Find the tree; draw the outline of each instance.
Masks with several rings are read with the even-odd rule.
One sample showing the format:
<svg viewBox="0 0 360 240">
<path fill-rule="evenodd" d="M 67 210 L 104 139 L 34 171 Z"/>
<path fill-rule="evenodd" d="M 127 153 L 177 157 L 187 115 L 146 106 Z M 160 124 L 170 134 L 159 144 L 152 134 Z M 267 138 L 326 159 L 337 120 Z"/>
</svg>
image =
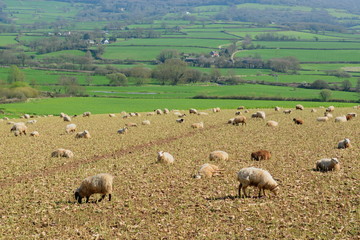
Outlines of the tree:
<svg viewBox="0 0 360 240">
<path fill-rule="evenodd" d="M 85 91 L 84 87 L 80 86 L 76 77 L 62 76 L 60 76 L 58 80 L 58 84 L 63 87 L 65 94 L 72 95 L 82 95 Z M 58 92 L 60 92 L 59 90 Z"/>
<path fill-rule="evenodd" d="M 342 83 L 342 90 L 345 91 L 349 91 L 351 89 L 352 85 L 351 81 L 349 80 L 344 80 Z"/>
<path fill-rule="evenodd" d="M 90 75 L 86 75 L 85 77 L 85 81 L 88 86 L 90 86 L 93 81 L 93 77 Z"/>
<path fill-rule="evenodd" d="M 279 58 L 274 58 L 269 60 L 269 66 L 273 71 L 277 72 L 281 72 L 285 73 L 289 71 L 291 71 L 294 73 L 295 73 L 300 69 L 300 65 L 298 60 L 294 57 L 290 56 L 291 57 Z"/>
<path fill-rule="evenodd" d="M 322 90 L 320 93 L 319 93 L 321 101 L 327 102 L 328 101 L 329 101 L 332 95 L 332 94 L 331 90 L 327 89 Z"/>
<path fill-rule="evenodd" d="M 21 82 L 23 82 L 25 80 L 25 76 L 23 72 L 21 72 L 19 68 L 15 65 L 12 65 L 10 68 L 9 73 L 7 80 L 9 84 L 20 81 Z"/>
<path fill-rule="evenodd" d="M 315 80 L 310 86 L 310 88 L 315 89 L 328 89 L 330 88 L 328 83 L 324 80 L 318 79 L 320 80 Z"/>
<path fill-rule="evenodd" d="M 110 73 L 112 74 L 107 74 L 106 76 L 109 80 L 109 85 L 112 86 L 126 86 L 128 82 L 127 78 L 124 74 L 120 73 Z"/>
<path fill-rule="evenodd" d="M 179 58 L 179 52 L 177 50 L 173 49 L 165 49 L 161 51 L 159 55 L 158 55 L 156 59 L 161 62 L 164 63 L 166 60 L 175 58 Z"/>
<path fill-rule="evenodd" d="M 219 69 L 217 68 L 212 68 L 210 73 L 210 77 L 211 81 L 215 82 L 216 81 L 221 77 L 221 73 Z"/>
<path fill-rule="evenodd" d="M 162 84 L 169 83 L 173 85 L 176 85 L 181 82 L 182 78 L 184 74 L 187 69 L 187 64 L 179 59 L 169 59 L 165 61 L 165 63 L 159 65 L 155 68 L 153 73 L 154 77 L 160 80 Z"/>
</svg>

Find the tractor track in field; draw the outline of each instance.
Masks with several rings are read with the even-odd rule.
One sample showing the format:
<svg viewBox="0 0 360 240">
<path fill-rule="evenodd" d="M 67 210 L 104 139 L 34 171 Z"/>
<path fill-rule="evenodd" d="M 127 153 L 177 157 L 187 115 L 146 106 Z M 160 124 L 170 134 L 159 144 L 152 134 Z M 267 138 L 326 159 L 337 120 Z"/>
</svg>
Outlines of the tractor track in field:
<svg viewBox="0 0 360 240">
<path fill-rule="evenodd" d="M 111 153 L 99 155 L 95 155 L 89 158 L 83 159 L 77 159 L 60 166 L 55 166 L 44 169 L 34 171 L 30 173 L 24 174 L 11 179 L 7 179 L 0 182 L 0 188 L 9 187 L 18 183 L 25 182 L 32 180 L 35 178 L 49 176 L 59 172 L 66 172 L 77 168 L 84 164 L 88 164 L 100 161 L 104 159 L 131 154 L 139 150 L 147 148 L 153 146 L 171 142 L 181 139 L 190 137 L 200 133 L 212 130 L 224 126 L 224 124 L 220 125 L 210 125 L 203 129 L 198 129 L 195 131 L 191 131 L 186 134 L 181 135 L 177 136 L 171 136 L 166 138 L 155 140 L 149 142 L 136 145 L 127 148 L 121 149 Z"/>
</svg>

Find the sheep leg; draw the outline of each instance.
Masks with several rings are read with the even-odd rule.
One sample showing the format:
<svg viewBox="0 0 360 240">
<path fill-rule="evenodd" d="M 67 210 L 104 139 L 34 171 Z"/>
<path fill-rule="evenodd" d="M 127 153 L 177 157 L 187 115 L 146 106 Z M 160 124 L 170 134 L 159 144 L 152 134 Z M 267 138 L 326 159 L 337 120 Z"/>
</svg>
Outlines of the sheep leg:
<svg viewBox="0 0 360 240">
<path fill-rule="evenodd" d="M 102 197 L 97 201 L 100 202 L 105 198 L 106 194 L 102 195 Z"/>
<path fill-rule="evenodd" d="M 241 193 L 242 185 L 240 182 L 239 186 L 238 191 L 239 198 L 241 198 Z"/>
<path fill-rule="evenodd" d="M 109 201 L 111 201 L 111 197 L 112 197 L 110 193 L 109 195 Z"/>
<path fill-rule="evenodd" d="M 88 203 L 89 199 L 89 197 L 86 197 L 86 203 Z"/>
<path fill-rule="evenodd" d="M 248 187 L 243 187 L 242 190 L 243 188 L 243 192 L 245 196 L 245 197 L 249 197 L 247 193 L 246 192 L 246 188 Z"/>
<path fill-rule="evenodd" d="M 263 188 L 259 187 L 259 192 L 258 197 L 261 198 L 261 193 L 262 189 Z"/>
</svg>

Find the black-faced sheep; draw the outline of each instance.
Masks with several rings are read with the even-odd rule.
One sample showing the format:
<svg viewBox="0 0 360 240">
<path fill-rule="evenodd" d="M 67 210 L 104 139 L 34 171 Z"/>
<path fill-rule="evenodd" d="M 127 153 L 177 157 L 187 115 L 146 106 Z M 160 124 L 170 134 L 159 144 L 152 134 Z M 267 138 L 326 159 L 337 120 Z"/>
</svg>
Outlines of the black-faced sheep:
<svg viewBox="0 0 360 240">
<path fill-rule="evenodd" d="M 276 106 L 274 110 L 276 111 L 280 111 L 282 109 L 280 107 Z"/>
<path fill-rule="evenodd" d="M 176 119 L 176 122 L 178 123 L 182 123 L 186 120 L 183 118 L 179 118 L 181 119 Z"/>
<path fill-rule="evenodd" d="M 75 136 L 75 138 L 91 138 L 91 136 L 88 130 L 84 130 L 83 132 L 78 132 Z"/>
<path fill-rule="evenodd" d="M 218 166 L 212 164 L 206 163 L 201 166 L 198 172 L 194 177 L 195 178 L 199 179 L 203 177 L 210 178 L 216 176 L 222 175 L 222 173 L 224 170 L 219 168 Z"/>
<path fill-rule="evenodd" d="M 315 170 L 318 171 L 326 172 L 327 171 L 335 171 L 340 169 L 340 164 L 337 158 L 323 158 L 325 159 L 318 160 L 316 163 L 316 165 Z"/>
<path fill-rule="evenodd" d="M 79 188 L 75 190 L 75 198 L 78 202 L 80 205 L 82 202 L 82 198 L 86 197 L 86 203 L 88 203 L 89 199 L 89 197 L 93 194 L 102 194 L 101 198 L 97 201 L 100 202 L 106 197 L 106 194 L 109 194 L 109 201 L 111 201 L 111 196 L 113 188 L 113 176 L 109 174 L 105 173 L 102 173 L 97 175 L 85 178 L 82 182 Z"/>
<path fill-rule="evenodd" d="M 258 196 L 261 197 L 261 191 L 263 191 L 264 196 L 266 196 L 265 191 L 265 189 L 269 190 L 275 194 L 276 195 L 277 195 L 279 190 L 279 186 L 275 180 L 273 178 L 268 171 L 258 168 L 252 167 L 248 167 L 250 168 L 244 168 L 240 170 L 237 176 L 238 181 L 240 182 L 238 192 L 240 198 L 241 196 L 241 189 L 246 197 L 248 197 L 248 196 L 246 192 L 246 188 L 249 186 L 253 186 L 258 188 L 259 192 Z"/>
<path fill-rule="evenodd" d="M 30 136 L 37 137 L 41 136 L 40 135 L 38 131 L 34 131 L 30 133 Z"/>
<path fill-rule="evenodd" d="M 189 114 L 198 114 L 198 111 L 196 109 L 192 108 L 190 109 L 189 110 Z"/>
<path fill-rule="evenodd" d="M 16 136 L 20 135 L 21 136 L 22 134 L 26 135 L 27 128 L 25 124 L 26 123 L 20 122 L 16 123 L 14 123 L 14 124 L 10 130 L 10 132 L 14 132 L 15 137 Z"/>
<path fill-rule="evenodd" d="M 161 163 L 172 164 L 174 162 L 174 158 L 170 153 L 162 151 L 160 151 L 159 153 L 158 151 L 157 161 Z"/>
<path fill-rule="evenodd" d="M 83 115 L 83 117 L 90 117 L 91 116 L 91 112 L 84 112 Z"/>
<path fill-rule="evenodd" d="M 304 110 L 304 109 L 303 105 L 299 104 L 298 103 L 295 107 L 296 110 Z"/>
<path fill-rule="evenodd" d="M 119 134 L 126 134 L 128 131 L 128 127 L 125 127 L 120 129 L 116 132 Z"/>
<path fill-rule="evenodd" d="M 162 115 L 163 113 L 164 112 L 160 109 L 155 109 L 157 110 L 154 110 L 157 115 Z"/>
<path fill-rule="evenodd" d="M 350 148 L 351 146 L 350 139 L 346 138 L 345 139 L 338 142 L 338 149 L 343 149 Z"/>
<path fill-rule="evenodd" d="M 271 157 L 271 152 L 270 152 L 266 150 L 259 150 L 259 151 L 251 153 L 251 160 L 258 160 L 256 161 L 265 160 L 269 160 Z"/>
<path fill-rule="evenodd" d="M 266 117 L 266 116 L 265 112 L 261 111 L 259 111 L 251 115 L 252 118 L 258 118 L 265 119 Z"/>
<path fill-rule="evenodd" d="M 71 122 L 71 120 L 70 116 L 66 115 L 63 117 L 63 121 Z"/>
<path fill-rule="evenodd" d="M 216 151 L 214 151 L 209 154 L 209 160 L 212 161 L 225 161 L 229 160 L 229 156 L 227 152 L 218 150 Z"/>
<path fill-rule="evenodd" d="M 304 120 L 300 119 L 293 118 L 294 123 L 298 125 L 303 125 L 304 124 Z"/>
<path fill-rule="evenodd" d="M 327 107 L 325 111 L 328 112 L 332 112 L 336 109 L 335 108 L 334 106 L 329 106 L 328 109 Z"/>
</svg>

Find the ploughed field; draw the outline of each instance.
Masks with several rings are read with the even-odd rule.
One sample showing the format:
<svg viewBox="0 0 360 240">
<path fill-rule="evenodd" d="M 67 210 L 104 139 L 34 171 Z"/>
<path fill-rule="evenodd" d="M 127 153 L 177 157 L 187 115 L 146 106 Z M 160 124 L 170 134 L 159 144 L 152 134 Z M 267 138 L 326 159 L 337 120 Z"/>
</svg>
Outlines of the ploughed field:
<svg viewBox="0 0 360 240">
<path fill-rule="evenodd" d="M 107 115 L 78 116 L 71 121 L 77 125 L 77 132 L 88 130 L 92 137 L 88 139 L 75 139 L 75 133 L 65 134 L 65 127 L 68 123 L 57 117 L 37 118 L 37 123 L 28 126 L 28 133 L 35 130 L 40 133 L 40 137 L 21 136 L 15 137 L 6 121 L 0 122 L 0 142 L 1 152 L 0 185 L 2 192 L 0 199 L 0 230 L 4 239 L 26 239 L 33 238 L 56 239 L 273 239 L 357 239 L 360 233 L 359 220 L 359 204 L 360 116 L 343 123 L 335 123 L 333 118 L 326 122 L 317 122 L 316 117 L 323 116 L 324 108 L 317 108 L 317 113 L 311 113 L 309 107 L 302 111 L 297 110 L 288 115 L 265 108 L 266 120 L 249 118 L 257 109 L 244 114 L 248 119 L 246 127 L 227 124 L 228 119 L 235 117 L 236 110 L 222 110 L 219 114 L 208 111 L 209 115 L 190 115 L 186 112 L 185 122 L 180 124 L 175 121 L 178 117 L 173 114 L 148 116 L 144 112 L 138 117 L 123 119 L 118 112 L 112 119 Z M 242 168 L 252 166 L 267 169 L 280 185 L 280 192 L 276 197 L 266 189 L 267 197 L 257 199 L 258 189 L 249 186 L 251 198 L 237 198 L 238 189 L 237 172 Z M 89 203 L 75 203 L 74 192 L 84 178 L 103 172 L 115 175 L 112 201 L 94 202 L 101 196 L 92 195 Z M 195 179 L 192 177 L 203 163 L 212 163 L 225 170 L 223 176 Z M 341 165 L 340 171 L 324 173 L 313 171 L 316 160 L 337 157 Z M 220 149 L 230 154 L 227 162 L 209 162 L 209 152 Z M 272 156 L 271 160 L 255 161 L 250 159 L 250 153 L 262 149 L 271 150 Z M 156 163 L 157 151 L 167 151 L 174 156 L 175 162 L 171 165 Z M 50 153 L 58 148 L 70 149 L 74 154 L 74 158 L 52 158 Z M 351 112 L 360 113 L 358 109 L 337 107 L 333 113 L 334 117 Z M 352 148 L 341 150 L 336 148 L 338 142 L 345 138 L 351 139 Z M 127 134 L 117 134 L 117 130 L 131 122 L 137 123 L 139 127 L 130 127 Z M 279 121 L 279 126 L 275 128 L 264 126 L 267 120 Z M 204 129 L 193 129 L 190 124 L 204 121 Z M 304 119 L 304 125 L 294 125 L 293 117 Z M 141 125 L 142 120 L 150 120 L 152 125 Z M 13 121 L 28 121 L 22 118 Z"/>
</svg>

